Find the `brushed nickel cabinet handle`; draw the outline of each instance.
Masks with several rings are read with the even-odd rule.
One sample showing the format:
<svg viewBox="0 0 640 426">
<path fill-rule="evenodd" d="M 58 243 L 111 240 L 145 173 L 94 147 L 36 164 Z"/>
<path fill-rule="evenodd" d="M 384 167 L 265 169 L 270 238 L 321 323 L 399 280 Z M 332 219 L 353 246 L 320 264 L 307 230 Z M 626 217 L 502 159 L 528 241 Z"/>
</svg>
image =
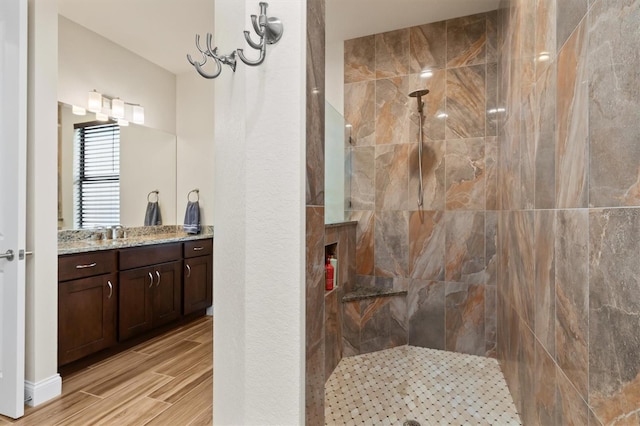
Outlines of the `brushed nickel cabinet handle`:
<svg viewBox="0 0 640 426">
<path fill-rule="evenodd" d="M 204 247 L 194 247 L 193 250 L 196 251 L 200 251 L 204 249 Z"/>
<path fill-rule="evenodd" d="M 191 268 L 188 263 L 187 265 L 186 263 L 187 273 L 187 278 L 189 278 L 191 274 Z"/>
<path fill-rule="evenodd" d="M 148 272 L 148 275 L 150 279 L 150 283 L 149 287 L 150 289 L 153 285 L 153 277 L 151 273 L 152 272 Z"/>
<path fill-rule="evenodd" d="M 90 264 L 80 265 L 76 265 L 76 269 L 80 269 L 91 268 L 97 266 L 97 264 L 98 263 L 94 262 Z"/>
<path fill-rule="evenodd" d="M 159 271 L 156 270 L 155 272 L 158 279 L 156 286 L 157 288 L 159 285 L 161 280 L 161 276 L 159 272 Z"/>
<path fill-rule="evenodd" d="M 108 281 L 107 283 L 109 287 L 109 292 L 108 299 L 112 299 L 111 298 L 113 294 L 113 286 L 111 282 L 112 281 Z"/>
</svg>

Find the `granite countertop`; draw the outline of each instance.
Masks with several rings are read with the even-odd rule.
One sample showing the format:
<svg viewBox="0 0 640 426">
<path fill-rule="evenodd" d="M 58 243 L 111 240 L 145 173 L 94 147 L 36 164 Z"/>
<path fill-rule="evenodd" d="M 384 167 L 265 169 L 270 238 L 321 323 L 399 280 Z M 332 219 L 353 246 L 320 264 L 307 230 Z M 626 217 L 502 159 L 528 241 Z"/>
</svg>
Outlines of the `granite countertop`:
<svg viewBox="0 0 640 426">
<path fill-rule="evenodd" d="M 353 291 L 344 295 L 342 299 L 342 303 L 348 302 L 367 299 L 371 298 L 384 297 L 398 296 L 403 295 L 407 295 L 408 292 L 405 290 L 401 290 L 382 288 L 366 287 L 362 287 L 356 289 Z"/>
<path fill-rule="evenodd" d="M 95 239 L 95 234 L 91 232 L 81 231 L 59 231 L 58 244 L 58 255 L 78 253 L 134 247 L 164 243 L 179 242 L 213 238 L 213 227 L 204 227 L 200 234 L 188 234 L 182 231 L 182 227 L 162 226 L 164 227 L 145 227 L 157 229 L 148 229 L 141 231 L 137 228 L 125 228 L 127 234 L 126 238 L 108 239 Z"/>
</svg>

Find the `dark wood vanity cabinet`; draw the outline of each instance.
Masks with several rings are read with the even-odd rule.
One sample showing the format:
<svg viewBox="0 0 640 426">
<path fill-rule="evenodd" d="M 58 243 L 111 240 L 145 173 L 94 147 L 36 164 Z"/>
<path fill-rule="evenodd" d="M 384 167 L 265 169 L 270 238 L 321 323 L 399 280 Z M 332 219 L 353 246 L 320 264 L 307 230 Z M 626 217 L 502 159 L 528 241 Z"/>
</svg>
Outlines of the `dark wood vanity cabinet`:
<svg viewBox="0 0 640 426">
<path fill-rule="evenodd" d="M 60 256 L 59 261 L 58 310 L 58 364 L 63 365 L 116 344 L 117 338 L 118 282 L 116 256 L 116 251 L 104 251 L 84 254 Z"/>
<path fill-rule="evenodd" d="M 150 331 L 157 327 L 180 320 L 183 316 L 204 314 L 204 309 L 212 305 L 212 291 L 213 243 L 211 238 L 184 242 L 173 242 L 75 254 L 60 255 L 58 259 L 58 365 L 62 366 Z"/>
<path fill-rule="evenodd" d="M 183 314 L 187 315 L 201 309 L 204 309 L 212 305 L 213 297 L 212 293 L 213 287 L 213 240 L 197 240 L 184 243 L 184 269 Z"/>
<path fill-rule="evenodd" d="M 131 248 L 120 250 L 120 269 L 119 278 L 120 284 L 119 303 L 119 342 L 143 333 L 151 329 L 178 319 L 181 315 L 182 261 L 182 243 L 177 243 Z"/>
</svg>

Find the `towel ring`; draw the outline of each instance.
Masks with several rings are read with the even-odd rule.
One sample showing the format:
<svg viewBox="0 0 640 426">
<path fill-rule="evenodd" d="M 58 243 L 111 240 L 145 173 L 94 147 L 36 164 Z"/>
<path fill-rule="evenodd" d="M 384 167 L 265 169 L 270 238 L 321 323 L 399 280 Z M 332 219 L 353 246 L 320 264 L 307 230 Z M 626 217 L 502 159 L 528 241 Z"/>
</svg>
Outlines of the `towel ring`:
<svg viewBox="0 0 640 426">
<path fill-rule="evenodd" d="M 147 198 L 148 202 L 152 202 L 151 200 L 152 194 L 155 194 L 155 202 L 158 202 L 159 200 L 159 192 L 158 190 L 154 190 L 150 192 L 149 191 Z"/>
<path fill-rule="evenodd" d="M 190 197 L 192 193 L 195 193 L 197 198 L 196 199 L 195 201 L 199 201 L 199 188 L 198 190 L 197 188 L 190 191 L 189 192 L 187 196 L 188 201 L 191 202 L 191 198 Z"/>
</svg>

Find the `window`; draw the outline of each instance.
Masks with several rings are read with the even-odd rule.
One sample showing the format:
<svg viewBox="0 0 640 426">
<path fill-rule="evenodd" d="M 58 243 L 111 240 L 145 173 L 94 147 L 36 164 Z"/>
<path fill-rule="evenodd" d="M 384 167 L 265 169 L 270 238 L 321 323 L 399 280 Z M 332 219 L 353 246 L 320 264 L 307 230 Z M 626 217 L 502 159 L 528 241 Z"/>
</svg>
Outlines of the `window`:
<svg viewBox="0 0 640 426">
<path fill-rule="evenodd" d="M 120 223 L 120 133 L 119 126 L 112 122 L 89 122 L 75 124 L 74 186 L 75 216 L 75 227 L 83 229 L 104 226 L 116 225 Z"/>
</svg>

